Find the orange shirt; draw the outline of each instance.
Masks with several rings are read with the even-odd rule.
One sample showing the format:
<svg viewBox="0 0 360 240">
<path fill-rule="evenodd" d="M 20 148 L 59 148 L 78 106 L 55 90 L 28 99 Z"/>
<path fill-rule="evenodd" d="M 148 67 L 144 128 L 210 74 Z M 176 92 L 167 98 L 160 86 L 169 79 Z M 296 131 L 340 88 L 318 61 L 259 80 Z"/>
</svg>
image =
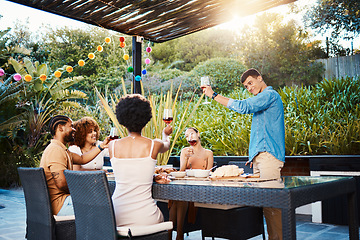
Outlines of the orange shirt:
<svg viewBox="0 0 360 240">
<path fill-rule="evenodd" d="M 66 197 L 70 195 L 69 192 L 66 192 L 60 189 L 56 186 L 55 181 L 51 173 L 52 172 L 60 172 L 66 169 L 73 170 L 73 164 L 72 160 L 71 155 L 65 145 L 61 142 L 57 140 L 52 139 L 50 144 L 45 149 L 40 162 L 40 167 L 44 168 L 44 170 L 49 191 L 51 204 L 52 208 L 52 212 L 56 215 L 60 210 L 64 202 Z"/>
</svg>

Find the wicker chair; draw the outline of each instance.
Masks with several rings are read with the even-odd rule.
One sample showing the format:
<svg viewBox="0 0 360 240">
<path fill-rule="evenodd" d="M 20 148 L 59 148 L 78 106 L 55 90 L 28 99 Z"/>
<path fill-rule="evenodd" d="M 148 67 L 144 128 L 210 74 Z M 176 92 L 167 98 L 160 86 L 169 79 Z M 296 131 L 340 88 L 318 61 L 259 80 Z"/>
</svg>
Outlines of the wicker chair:
<svg viewBox="0 0 360 240">
<path fill-rule="evenodd" d="M 20 178 L 23 187 L 26 205 L 27 220 L 26 238 L 30 240 L 36 239 L 43 240 L 76 240 L 75 229 L 75 223 L 74 216 L 59 217 L 52 215 L 51 204 L 47 184 L 43 168 L 27 168 L 19 167 L 18 171 Z"/>
<path fill-rule="evenodd" d="M 262 234 L 264 240 L 265 240 L 265 235 L 262 208 L 256 207 L 240 207 L 224 210 L 220 209 L 204 208 L 199 208 L 199 215 L 201 216 L 202 230 L 202 240 L 205 237 L 212 237 L 213 240 L 215 237 L 219 237 L 234 240 L 239 240 L 251 238 L 256 236 Z M 246 161 L 230 161 L 228 165 L 232 164 L 244 168 L 244 173 L 252 173 L 252 169 L 248 166 L 249 165 L 245 166 Z"/>
<path fill-rule="evenodd" d="M 172 222 L 161 223 L 153 226 L 165 226 L 161 231 L 149 233 L 150 234 L 137 236 L 136 232 L 143 231 L 146 227 L 136 229 L 135 227 L 127 228 L 125 227 L 117 228 L 116 225 L 115 217 L 107 179 L 104 171 L 73 171 L 65 170 L 64 172 L 72 198 L 73 202 L 76 219 L 76 228 L 77 240 L 84 239 L 88 240 L 97 239 L 108 240 L 113 239 L 124 239 L 161 240 L 168 240 L 168 231 L 164 230 L 164 229 L 168 229 L 170 224 L 172 228 Z"/>
</svg>

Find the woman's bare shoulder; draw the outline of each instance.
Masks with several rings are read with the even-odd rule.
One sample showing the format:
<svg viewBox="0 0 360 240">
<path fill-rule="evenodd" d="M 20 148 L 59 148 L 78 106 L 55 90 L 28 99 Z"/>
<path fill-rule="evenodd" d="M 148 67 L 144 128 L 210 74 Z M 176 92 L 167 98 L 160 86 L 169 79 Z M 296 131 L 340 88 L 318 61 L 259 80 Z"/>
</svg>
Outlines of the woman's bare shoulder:
<svg viewBox="0 0 360 240">
<path fill-rule="evenodd" d="M 206 154 L 209 155 L 213 155 L 213 151 L 209 149 L 205 149 Z"/>
</svg>

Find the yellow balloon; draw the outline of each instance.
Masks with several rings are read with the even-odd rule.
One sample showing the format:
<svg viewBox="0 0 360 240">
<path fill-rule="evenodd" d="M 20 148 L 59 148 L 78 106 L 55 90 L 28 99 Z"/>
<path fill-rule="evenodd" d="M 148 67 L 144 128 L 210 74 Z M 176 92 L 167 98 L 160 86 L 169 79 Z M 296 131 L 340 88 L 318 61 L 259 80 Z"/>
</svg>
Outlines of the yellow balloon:
<svg viewBox="0 0 360 240">
<path fill-rule="evenodd" d="M 24 76 L 24 80 L 28 82 L 30 82 L 32 80 L 32 76 L 28 74 Z"/>
<path fill-rule="evenodd" d="M 88 56 L 89 59 L 94 59 L 95 58 L 95 54 L 93 53 L 89 53 Z"/>
<path fill-rule="evenodd" d="M 54 72 L 54 75 L 56 78 L 60 78 L 62 74 L 61 72 L 57 70 L 57 71 Z"/>
<path fill-rule="evenodd" d="M 73 71 L 73 67 L 69 66 L 67 66 L 66 69 L 67 72 L 70 73 Z"/>
<path fill-rule="evenodd" d="M 126 53 L 123 57 L 124 60 L 128 60 L 129 59 L 129 55 L 127 54 Z"/>
<path fill-rule="evenodd" d="M 44 82 L 47 78 L 48 77 L 44 74 L 41 74 L 40 77 L 39 77 L 42 82 Z"/>
<path fill-rule="evenodd" d="M 78 63 L 79 67 L 80 65 L 81 67 L 85 65 L 85 61 L 83 60 L 79 60 Z"/>
</svg>

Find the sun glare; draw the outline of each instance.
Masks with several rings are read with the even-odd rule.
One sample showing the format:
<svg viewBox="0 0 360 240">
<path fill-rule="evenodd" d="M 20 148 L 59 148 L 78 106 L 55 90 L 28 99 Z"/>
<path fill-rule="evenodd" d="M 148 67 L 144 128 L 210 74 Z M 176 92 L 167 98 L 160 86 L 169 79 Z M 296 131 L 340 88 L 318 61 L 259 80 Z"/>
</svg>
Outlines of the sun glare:
<svg viewBox="0 0 360 240">
<path fill-rule="evenodd" d="M 232 20 L 218 26 L 219 28 L 231 30 L 235 31 L 239 31 L 241 29 L 246 25 L 250 26 L 253 25 L 255 19 L 255 15 L 251 15 L 251 16 L 242 17 L 236 16 L 234 16 Z"/>
</svg>

